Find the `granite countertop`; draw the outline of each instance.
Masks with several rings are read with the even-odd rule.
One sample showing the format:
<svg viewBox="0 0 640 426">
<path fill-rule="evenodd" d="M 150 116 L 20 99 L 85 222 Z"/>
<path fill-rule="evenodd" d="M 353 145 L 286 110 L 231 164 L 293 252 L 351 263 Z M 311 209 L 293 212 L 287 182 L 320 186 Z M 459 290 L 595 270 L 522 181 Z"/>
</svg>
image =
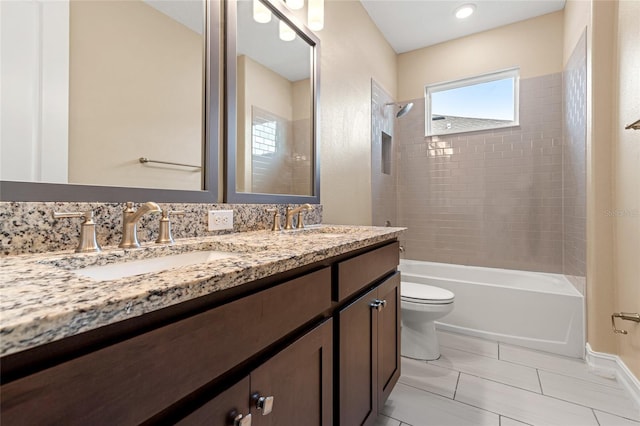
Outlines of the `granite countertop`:
<svg viewBox="0 0 640 426">
<path fill-rule="evenodd" d="M 44 254 L 0 257 L 0 356 L 7 355 L 186 301 L 218 291 L 226 289 L 398 237 L 405 228 L 317 225 L 303 230 L 278 232 L 258 231 L 177 240 L 173 246 L 163 246 L 149 243 L 138 249 L 103 248 L 102 253 L 78 254 L 69 251 Z M 78 275 L 72 271 L 79 268 L 190 252 L 197 250 L 212 250 L 234 253 L 232 257 L 220 260 L 108 281 L 98 281 Z"/>
</svg>

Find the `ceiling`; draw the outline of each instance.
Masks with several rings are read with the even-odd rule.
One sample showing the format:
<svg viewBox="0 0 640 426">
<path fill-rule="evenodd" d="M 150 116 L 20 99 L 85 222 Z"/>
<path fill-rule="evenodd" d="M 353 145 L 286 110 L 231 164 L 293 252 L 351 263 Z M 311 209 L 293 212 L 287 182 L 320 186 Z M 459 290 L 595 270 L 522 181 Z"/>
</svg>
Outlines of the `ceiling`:
<svg viewBox="0 0 640 426">
<path fill-rule="evenodd" d="M 374 0 L 360 0 L 372 19 L 396 53 L 402 53 L 484 31 L 560 10 L 564 8 L 565 0 Z M 476 4 L 475 14 L 461 21 L 455 17 L 454 12 L 457 7 L 469 3 Z"/>
</svg>

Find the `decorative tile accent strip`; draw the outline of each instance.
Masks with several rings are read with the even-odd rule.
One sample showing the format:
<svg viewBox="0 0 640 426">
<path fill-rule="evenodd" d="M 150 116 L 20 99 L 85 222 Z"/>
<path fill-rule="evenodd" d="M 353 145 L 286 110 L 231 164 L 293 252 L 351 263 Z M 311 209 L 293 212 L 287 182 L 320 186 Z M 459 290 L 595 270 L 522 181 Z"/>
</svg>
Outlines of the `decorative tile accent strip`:
<svg viewBox="0 0 640 426">
<path fill-rule="evenodd" d="M 77 246 L 82 219 L 52 219 L 52 211 L 68 212 L 93 210 L 96 223 L 96 231 L 98 242 L 102 247 L 117 246 L 121 240 L 123 203 L 33 202 L 0 202 L 0 256 L 48 252 L 73 249 Z M 194 237 L 201 237 L 228 233 L 232 231 L 208 231 L 208 211 L 230 209 L 234 211 L 234 232 L 241 232 L 266 229 L 270 229 L 273 214 L 266 213 L 266 209 L 278 208 L 282 216 L 283 226 L 286 205 L 252 204 L 163 203 L 159 206 L 164 209 L 186 211 L 184 216 L 170 218 L 174 239 Z M 157 238 L 160 215 L 147 214 L 141 218 L 138 227 L 138 237 L 141 243 L 153 241 Z M 322 222 L 322 205 L 312 205 L 313 209 L 304 213 L 305 224 L 318 224 Z M 134 209 L 140 205 L 135 203 Z"/>
</svg>

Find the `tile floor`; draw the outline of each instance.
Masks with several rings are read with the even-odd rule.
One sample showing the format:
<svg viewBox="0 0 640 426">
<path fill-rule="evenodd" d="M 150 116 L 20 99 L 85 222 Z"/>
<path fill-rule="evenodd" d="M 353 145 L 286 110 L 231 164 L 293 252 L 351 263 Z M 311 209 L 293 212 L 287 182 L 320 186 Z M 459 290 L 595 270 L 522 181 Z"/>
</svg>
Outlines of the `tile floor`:
<svg viewBox="0 0 640 426">
<path fill-rule="evenodd" d="M 640 426 L 640 409 L 636 407 L 624 389 L 614 380 L 603 378 L 589 373 L 584 361 L 531 350 L 523 348 L 445 332 L 438 332 L 441 349 L 441 359 L 425 362 L 402 358 L 402 375 L 378 419 L 376 426 L 478 426 L 482 425 L 505 426 L 539 425 L 544 426 Z"/>
</svg>

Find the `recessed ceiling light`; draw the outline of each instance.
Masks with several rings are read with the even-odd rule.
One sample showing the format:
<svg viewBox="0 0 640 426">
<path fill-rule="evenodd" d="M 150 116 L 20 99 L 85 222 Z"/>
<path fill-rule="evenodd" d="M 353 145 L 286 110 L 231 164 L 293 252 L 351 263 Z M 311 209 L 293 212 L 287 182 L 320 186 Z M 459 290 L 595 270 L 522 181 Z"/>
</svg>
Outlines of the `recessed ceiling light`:
<svg viewBox="0 0 640 426">
<path fill-rule="evenodd" d="M 466 4 L 459 7 L 455 10 L 455 16 L 459 19 L 464 19 L 468 17 L 474 13 L 476 5 L 472 4 Z"/>
</svg>

